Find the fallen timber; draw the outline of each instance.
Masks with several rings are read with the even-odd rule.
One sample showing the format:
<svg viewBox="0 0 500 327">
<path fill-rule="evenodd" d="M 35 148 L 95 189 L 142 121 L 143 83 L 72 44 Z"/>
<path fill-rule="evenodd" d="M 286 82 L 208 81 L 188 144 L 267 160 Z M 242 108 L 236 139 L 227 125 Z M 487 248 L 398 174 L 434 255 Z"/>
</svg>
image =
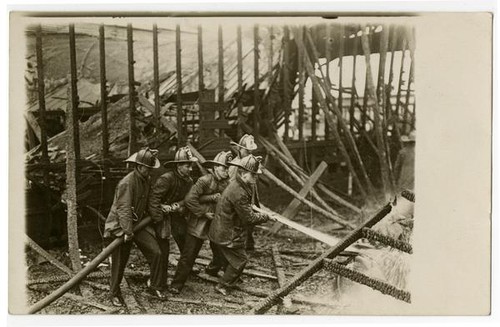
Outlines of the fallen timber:
<svg viewBox="0 0 500 327">
<path fill-rule="evenodd" d="M 338 255 L 361 237 L 363 228 L 369 228 L 373 226 L 391 212 L 392 208 L 391 203 L 388 203 L 376 214 L 370 219 L 358 227 L 339 242 L 313 261 L 283 287 L 273 292 L 265 299 L 252 309 L 251 313 L 256 314 L 264 314 L 282 298 L 288 294 L 319 270 L 323 268 L 324 263 L 324 259 L 329 259 Z"/>
<path fill-rule="evenodd" d="M 283 216 L 276 213 L 262 205 L 261 204 L 261 208 L 254 206 L 252 210 L 269 215 L 274 218 L 281 223 L 316 239 L 328 245 L 332 246 L 338 243 L 339 239 L 326 234 L 319 231 L 314 230 L 305 226 L 299 224 Z"/>
<path fill-rule="evenodd" d="M 29 308 L 27 313 L 31 314 L 35 313 L 39 311 L 50 304 L 63 295 L 69 290 L 76 285 L 82 280 L 91 272 L 115 250 L 118 246 L 124 242 L 123 238 L 117 238 L 112 242 L 96 257 L 84 268 L 68 281 L 52 293 L 33 305 Z M 134 228 L 134 233 L 142 229 L 151 222 L 151 218 L 147 217 L 136 225 Z"/>
<path fill-rule="evenodd" d="M 263 169 L 263 175 L 267 177 L 283 189 L 295 197 L 295 198 L 303 203 L 313 210 L 319 213 L 333 221 L 349 228 L 354 229 L 355 225 L 347 221 L 342 217 L 336 216 L 306 199 L 280 180 L 270 172 L 266 169 Z"/>
</svg>

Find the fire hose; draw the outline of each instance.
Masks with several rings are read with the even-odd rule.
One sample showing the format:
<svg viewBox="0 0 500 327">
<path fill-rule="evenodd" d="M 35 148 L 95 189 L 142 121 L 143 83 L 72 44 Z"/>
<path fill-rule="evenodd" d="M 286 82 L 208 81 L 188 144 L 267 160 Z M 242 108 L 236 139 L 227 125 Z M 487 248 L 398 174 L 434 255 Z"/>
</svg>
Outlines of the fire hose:
<svg viewBox="0 0 500 327">
<path fill-rule="evenodd" d="M 105 248 L 84 268 L 64 284 L 41 300 L 37 302 L 28 309 L 28 314 L 34 314 L 47 306 L 59 298 L 85 278 L 90 273 L 102 262 L 120 245 L 124 242 L 123 236 L 114 240 Z M 142 220 L 134 227 L 133 231 L 136 232 L 142 229 L 151 222 L 151 217 L 147 217 Z"/>
</svg>

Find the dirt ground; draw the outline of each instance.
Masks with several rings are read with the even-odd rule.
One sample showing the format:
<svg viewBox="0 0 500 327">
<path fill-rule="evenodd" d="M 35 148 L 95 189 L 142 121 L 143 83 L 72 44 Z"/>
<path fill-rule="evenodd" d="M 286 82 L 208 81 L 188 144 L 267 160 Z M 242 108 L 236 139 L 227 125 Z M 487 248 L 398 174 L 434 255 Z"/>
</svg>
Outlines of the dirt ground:
<svg viewBox="0 0 500 327">
<path fill-rule="evenodd" d="M 92 285 L 85 288 L 91 291 L 91 295 L 84 298 L 105 306 L 100 308 L 64 296 L 39 312 L 41 314 L 104 314 L 113 313 L 136 314 L 249 314 L 252 308 L 268 294 L 279 287 L 277 280 L 244 274 L 242 288 L 253 290 L 254 295 L 235 289 L 226 298 L 214 290 L 214 282 L 208 280 L 203 272 L 204 264 L 211 258 L 211 251 L 206 241 L 200 253 L 200 262 L 195 265 L 200 271 L 199 275 L 192 273 L 180 295 L 173 295 L 169 293 L 167 301 L 161 301 L 150 296 L 146 289 L 148 266 L 140 251 L 134 246 L 126 270 L 125 277 L 131 291 L 124 290 L 127 306 L 116 311 L 106 309 L 113 309 L 108 297 L 108 277 L 88 279 Z M 287 280 L 302 270 L 311 261 L 327 249 L 326 245 L 285 226 L 277 234 L 268 235 L 272 222 L 255 228 L 256 250 L 249 253 L 249 263 L 245 270 L 272 276 L 277 276 L 271 250 L 273 244 L 286 253 L 281 255 Z M 293 306 L 279 311 L 275 305 L 268 314 L 301 314 L 305 315 L 326 314 L 338 314 L 346 312 L 346 307 L 351 305 L 346 296 L 349 292 L 350 283 L 338 281 L 337 276 L 325 270 L 322 269 L 289 294 Z M 305 225 L 340 238 L 347 233 L 338 224 L 303 209 L 294 220 Z M 65 276 L 62 272 L 47 262 L 40 262 L 40 258 L 29 251 L 27 257 L 28 283 L 53 276 Z M 88 261 L 95 257 L 102 249 L 102 241 L 96 228 L 90 228 L 82 232 L 81 253 L 83 262 Z M 276 190 L 264 188 L 261 194 L 262 202 L 278 212 L 282 211 L 285 204 L 290 202 L 291 198 Z M 27 290 L 30 305 L 40 300 L 61 285 L 62 281 L 28 285 Z M 170 255 L 168 271 L 170 281 L 174 273 L 178 250 L 173 240 L 171 249 L 175 252 Z M 63 248 L 48 251 L 69 267 L 69 259 Z M 97 270 L 109 274 L 109 261 L 105 261 Z M 127 301 L 127 293 L 132 296 L 132 301 Z M 79 295 L 79 290 L 72 290 L 71 293 Z M 127 271 L 140 273 L 127 275 Z M 190 304 L 182 302 L 196 301 Z"/>
</svg>

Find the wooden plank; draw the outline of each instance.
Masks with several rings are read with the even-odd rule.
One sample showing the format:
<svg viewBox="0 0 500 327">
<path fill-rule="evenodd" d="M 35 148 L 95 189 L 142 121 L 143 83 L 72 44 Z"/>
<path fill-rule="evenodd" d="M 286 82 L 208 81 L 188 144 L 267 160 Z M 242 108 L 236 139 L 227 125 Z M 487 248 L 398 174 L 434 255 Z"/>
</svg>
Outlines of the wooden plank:
<svg viewBox="0 0 500 327">
<path fill-rule="evenodd" d="M 184 146 L 185 142 L 185 139 L 183 123 L 182 93 L 182 79 L 181 56 L 181 36 L 180 27 L 178 23 L 176 26 L 176 80 L 177 88 L 176 92 L 177 96 L 177 128 L 178 142 L 178 146 Z"/>
<path fill-rule="evenodd" d="M 204 120 L 200 122 L 200 129 L 228 129 L 230 128 L 229 121 L 227 120 Z"/>
<path fill-rule="evenodd" d="M 135 89 L 134 66 L 133 38 L 133 29 L 131 24 L 127 24 L 127 44 L 128 76 L 129 98 L 129 135 L 128 152 L 128 156 L 130 156 L 136 152 L 136 144 L 135 109 L 135 99 L 136 93 Z"/>
<path fill-rule="evenodd" d="M 220 303 L 211 301 L 201 300 L 197 300 L 189 299 L 174 297 L 169 297 L 168 301 L 171 302 L 181 303 L 202 306 L 207 306 L 223 308 L 230 309 L 241 309 L 241 305 L 232 304 L 228 303 Z"/>
<path fill-rule="evenodd" d="M 109 134 L 108 130 L 107 109 L 107 94 L 106 65 L 105 42 L 105 33 L 104 26 L 102 23 L 99 28 L 99 47 L 100 69 L 100 94 L 101 116 L 102 152 L 102 158 L 105 159 L 108 157 L 109 145 Z"/>
<path fill-rule="evenodd" d="M 110 307 L 97 302 L 93 301 L 86 297 L 80 296 L 70 293 L 66 293 L 62 296 L 64 297 L 81 304 L 85 304 L 99 309 L 105 311 L 111 311 L 113 308 Z"/>
<path fill-rule="evenodd" d="M 134 314 L 143 313 L 145 312 L 144 308 L 139 304 L 134 295 L 125 276 L 122 279 L 120 286 L 122 295 L 125 303 L 128 309 L 130 314 Z"/>
<path fill-rule="evenodd" d="M 318 166 L 315 171 L 311 176 L 305 183 L 300 191 L 299 190 L 299 195 L 304 197 L 311 191 L 318 180 L 328 166 L 323 160 Z M 282 214 L 284 216 L 290 219 L 293 219 L 299 211 L 301 203 L 298 199 L 293 199 L 291 203 L 286 207 Z M 279 230 L 282 225 L 280 222 L 276 222 L 271 229 L 271 233 L 275 233 Z"/>
</svg>

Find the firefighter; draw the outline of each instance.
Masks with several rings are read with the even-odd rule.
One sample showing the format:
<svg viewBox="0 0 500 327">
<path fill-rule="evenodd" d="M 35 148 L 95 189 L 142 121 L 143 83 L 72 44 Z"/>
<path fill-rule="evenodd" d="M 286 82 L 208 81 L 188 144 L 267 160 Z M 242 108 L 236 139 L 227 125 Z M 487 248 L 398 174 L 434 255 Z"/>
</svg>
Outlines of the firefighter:
<svg viewBox="0 0 500 327">
<path fill-rule="evenodd" d="M 156 157 L 157 151 L 145 147 L 124 161 L 136 164 L 134 170 L 125 176 L 117 185 L 112 206 L 105 223 L 104 237 L 110 242 L 115 238 L 124 237 L 124 242 L 113 251 L 111 265 L 110 294 L 112 305 L 120 307 L 124 304 L 120 289 L 120 285 L 130 253 L 133 241 L 146 258 L 150 267 L 150 278 L 151 282 L 148 288 L 153 295 L 160 299 L 165 299 L 164 290 L 166 286 L 167 277 L 166 273 L 167 263 L 162 255 L 161 248 L 155 234 L 153 227 L 149 225 L 134 234 L 133 226 L 148 215 L 148 203 L 150 192 L 151 182 L 150 171 L 160 167 L 160 162 Z"/>
<path fill-rule="evenodd" d="M 211 222 L 215 215 L 215 209 L 217 201 L 229 182 L 228 169 L 228 164 L 232 159 L 231 152 L 222 151 L 215 156 L 214 160 L 204 162 L 202 165 L 208 169 L 209 173 L 199 178 L 185 197 L 184 203 L 188 212 L 187 227 L 187 233 L 183 251 L 180 258 L 175 275 L 170 287 L 170 292 L 174 294 L 179 294 L 183 287 L 192 269 L 204 241 L 208 239 L 208 230 Z M 216 276 L 218 272 L 225 264 L 218 250 L 212 242 L 210 242 L 213 254 L 213 259 L 209 266 L 206 268 L 206 272 L 212 276 Z"/>
<path fill-rule="evenodd" d="M 238 169 L 236 165 L 240 163 L 242 159 L 252 154 L 257 148 L 257 146 L 252 135 L 248 134 L 243 135 L 238 143 L 231 141 L 230 143 L 233 147 L 234 152 L 238 155 L 233 159 L 232 163 L 236 164 L 229 167 L 229 175 L 231 179 L 235 178 L 237 169 Z M 246 244 L 246 251 L 253 251 L 255 248 L 255 243 L 253 235 L 253 226 L 249 226 L 249 229 L 247 233 Z M 252 186 L 253 190 L 252 195 L 254 203 L 258 206 L 260 206 L 257 186 L 256 184 Z"/>
<path fill-rule="evenodd" d="M 272 219 L 268 215 L 255 212 L 251 209 L 254 204 L 253 194 L 258 175 L 262 173 L 260 166 L 260 158 L 250 155 L 242 159 L 239 163 L 232 162 L 228 164 L 238 168 L 235 178 L 231 180 L 229 184 L 222 194 L 217 204 L 214 218 L 210 226 L 208 237 L 211 241 L 215 243 L 225 259 L 228 263 L 223 276 L 219 279 L 219 283 L 215 286 L 216 291 L 224 295 L 228 294 L 229 289 L 237 283 L 247 263 L 246 240 L 249 226 L 265 222 Z"/>
<path fill-rule="evenodd" d="M 184 245 L 187 225 L 185 216 L 184 197 L 190 189 L 193 183 L 191 176 L 193 163 L 197 161 L 188 147 L 181 147 L 175 153 L 174 160 L 164 163 L 164 167 L 169 168 L 169 171 L 159 177 L 152 188 L 149 204 L 150 211 L 153 219 L 159 221 L 156 227 L 157 236 L 165 242 L 164 251 L 168 260 L 169 248 L 169 237 L 173 237 L 181 253 Z"/>
</svg>

